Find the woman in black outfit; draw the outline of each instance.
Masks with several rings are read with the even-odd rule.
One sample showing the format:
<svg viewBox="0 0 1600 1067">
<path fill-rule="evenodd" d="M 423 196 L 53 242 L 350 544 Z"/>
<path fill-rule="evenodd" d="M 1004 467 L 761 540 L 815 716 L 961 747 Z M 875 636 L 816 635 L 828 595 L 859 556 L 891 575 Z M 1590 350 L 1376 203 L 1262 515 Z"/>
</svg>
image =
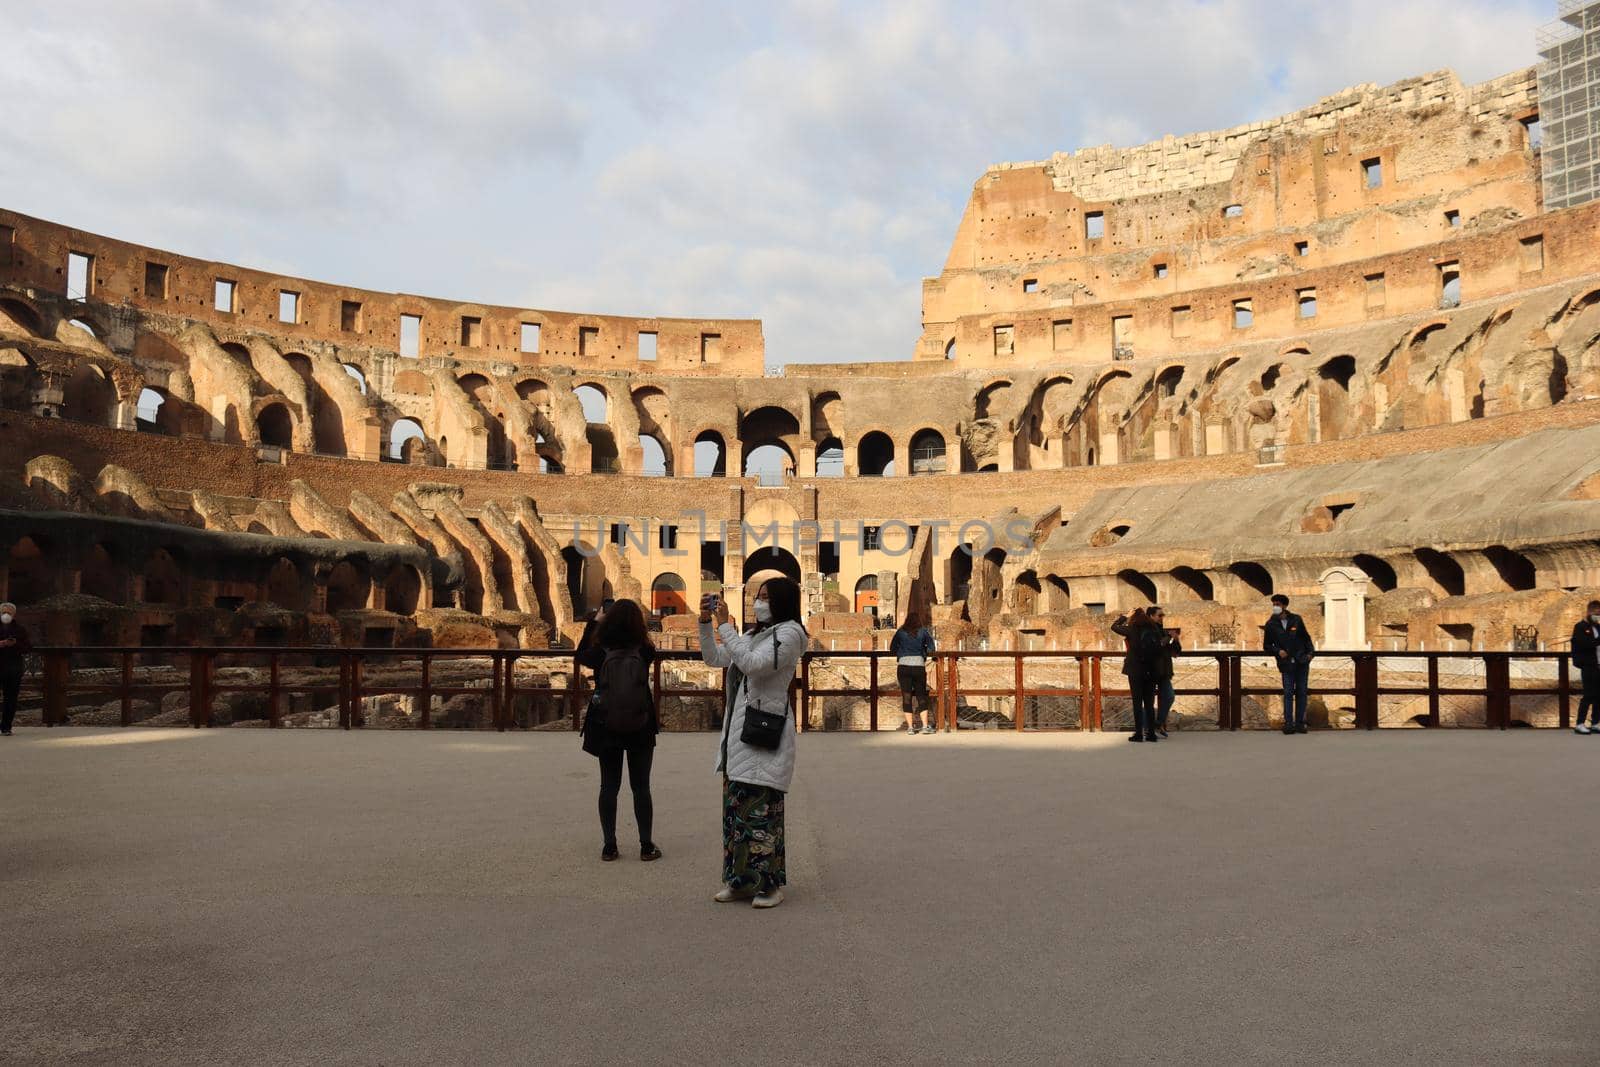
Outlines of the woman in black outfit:
<svg viewBox="0 0 1600 1067">
<path fill-rule="evenodd" d="M 653 861 L 663 855 L 652 841 L 653 805 L 650 789 L 650 774 L 659 723 L 652 701 L 643 727 L 619 733 L 606 725 L 604 709 L 609 694 L 601 689 L 603 669 L 609 657 L 636 655 L 641 663 L 616 672 L 617 676 L 646 680 L 643 698 L 648 700 L 648 671 L 655 654 L 640 606 L 632 600 L 622 599 L 595 613 L 587 624 L 575 654 L 575 664 L 593 669 L 597 687 L 583 722 L 583 749 L 598 758 L 602 774 L 598 806 L 604 841 L 601 860 L 617 860 L 616 815 L 625 757 L 643 861 Z M 640 699 L 636 692 L 628 697 Z"/>
<path fill-rule="evenodd" d="M 1163 632 L 1144 609 L 1138 609 L 1130 616 L 1120 616 L 1112 625 L 1112 631 L 1125 638 L 1127 653 L 1122 670 L 1128 678 L 1132 697 L 1135 723 L 1133 733 L 1129 740 L 1133 742 L 1155 742 L 1159 740 L 1154 723 L 1155 703 Z"/>
</svg>

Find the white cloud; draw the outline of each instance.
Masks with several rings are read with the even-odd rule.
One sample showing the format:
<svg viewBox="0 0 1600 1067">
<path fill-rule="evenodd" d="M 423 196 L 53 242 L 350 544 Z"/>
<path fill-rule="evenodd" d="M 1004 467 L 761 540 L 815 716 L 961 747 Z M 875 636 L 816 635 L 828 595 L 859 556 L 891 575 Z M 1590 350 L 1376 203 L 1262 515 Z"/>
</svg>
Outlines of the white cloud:
<svg viewBox="0 0 1600 1067">
<path fill-rule="evenodd" d="M 1233 125 L 1304 106 L 1351 83 L 1391 81 L 1449 65 L 1476 81 L 1531 63 L 1533 27 L 1551 14 L 1547 0 L 1348 0 L 1338 3 L 1214 0 L 978 5 L 953 0 L 679 5 L 468 3 L 453 6 L 295 3 L 254 8 L 150 0 L 113 5 L 64 0 L 11 17 L 0 85 L 9 113 L 0 130 L 0 204 L 150 245 L 348 283 L 505 303 L 635 314 L 763 317 L 770 361 L 908 358 L 919 330 L 920 279 L 940 270 L 971 185 L 990 162 L 1046 158 L 1055 151 Z"/>
</svg>

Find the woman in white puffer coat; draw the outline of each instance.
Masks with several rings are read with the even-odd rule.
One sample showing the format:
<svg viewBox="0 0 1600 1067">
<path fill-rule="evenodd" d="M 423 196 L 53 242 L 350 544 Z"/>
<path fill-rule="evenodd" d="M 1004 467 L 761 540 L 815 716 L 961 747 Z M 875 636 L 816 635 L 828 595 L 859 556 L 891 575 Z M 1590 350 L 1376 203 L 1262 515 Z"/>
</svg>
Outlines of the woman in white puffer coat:
<svg viewBox="0 0 1600 1067">
<path fill-rule="evenodd" d="M 723 887 L 714 898 L 720 902 L 751 900 L 756 908 L 770 908 L 782 903 L 786 874 L 784 802 L 794 771 L 796 737 L 788 691 L 809 639 L 800 620 L 800 589 L 790 578 L 773 578 L 761 585 L 754 602 L 756 626 L 744 635 L 732 624 L 726 605 L 717 598 L 709 611 L 703 603 L 699 623 L 700 648 L 706 665 L 729 668 L 727 700 L 716 770 L 724 779 L 723 830 L 724 844 Z M 742 741 L 747 707 L 786 715 L 777 749 L 763 749 Z"/>
</svg>

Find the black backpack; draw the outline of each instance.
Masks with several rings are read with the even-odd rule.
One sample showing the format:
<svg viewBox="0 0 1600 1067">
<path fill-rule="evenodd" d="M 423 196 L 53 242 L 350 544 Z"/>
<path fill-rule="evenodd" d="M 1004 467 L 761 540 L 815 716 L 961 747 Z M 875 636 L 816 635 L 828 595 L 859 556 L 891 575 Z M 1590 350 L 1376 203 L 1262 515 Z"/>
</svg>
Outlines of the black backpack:
<svg viewBox="0 0 1600 1067">
<path fill-rule="evenodd" d="M 639 648 L 607 650 L 604 660 L 596 674 L 595 708 L 599 713 L 598 720 L 610 733 L 631 734 L 646 728 L 651 722 L 654 708 L 647 667 Z"/>
</svg>

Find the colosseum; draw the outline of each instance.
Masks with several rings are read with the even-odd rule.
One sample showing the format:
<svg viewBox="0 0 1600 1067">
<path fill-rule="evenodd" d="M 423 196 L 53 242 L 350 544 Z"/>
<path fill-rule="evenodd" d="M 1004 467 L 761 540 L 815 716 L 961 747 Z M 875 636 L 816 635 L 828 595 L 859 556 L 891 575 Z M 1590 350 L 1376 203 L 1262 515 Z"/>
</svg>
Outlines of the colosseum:
<svg viewBox="0 0 1600 1067">
<path fill-rule="evenodd" d="M 773 571 L 801 580 L 817 650 L 884 647 L 887 620 L 921 612 L 945 649 L 1103 649 L 1116 614 L 1159 601 L 1189 648 L 1256 648 L 1269 594 L 1289 594 L 1326 649 L 1394 651 L 1557 648 L 1600 580 L 1600 204 L 1550 194 L 1534 69 L 1467 86 L 1449 71 L 1347 90 L 1269 122 L 992 166 L 977 179 L 941 270 L 923 282 L 921 338 L 901 362 L 766 366 L 760 321 L 606 316 L 372 291 L 209 262 L 0 210 L 0 594 L 20 604 L 46 642 L 62 646 L 349 646 L 542 649 L 571 647 L 582 615 L 608 596 L 637 598 L 652 610 L 668 648 L 694 648 L 690 606 L 705 589 L 745 590 Z"/>
</svg>

